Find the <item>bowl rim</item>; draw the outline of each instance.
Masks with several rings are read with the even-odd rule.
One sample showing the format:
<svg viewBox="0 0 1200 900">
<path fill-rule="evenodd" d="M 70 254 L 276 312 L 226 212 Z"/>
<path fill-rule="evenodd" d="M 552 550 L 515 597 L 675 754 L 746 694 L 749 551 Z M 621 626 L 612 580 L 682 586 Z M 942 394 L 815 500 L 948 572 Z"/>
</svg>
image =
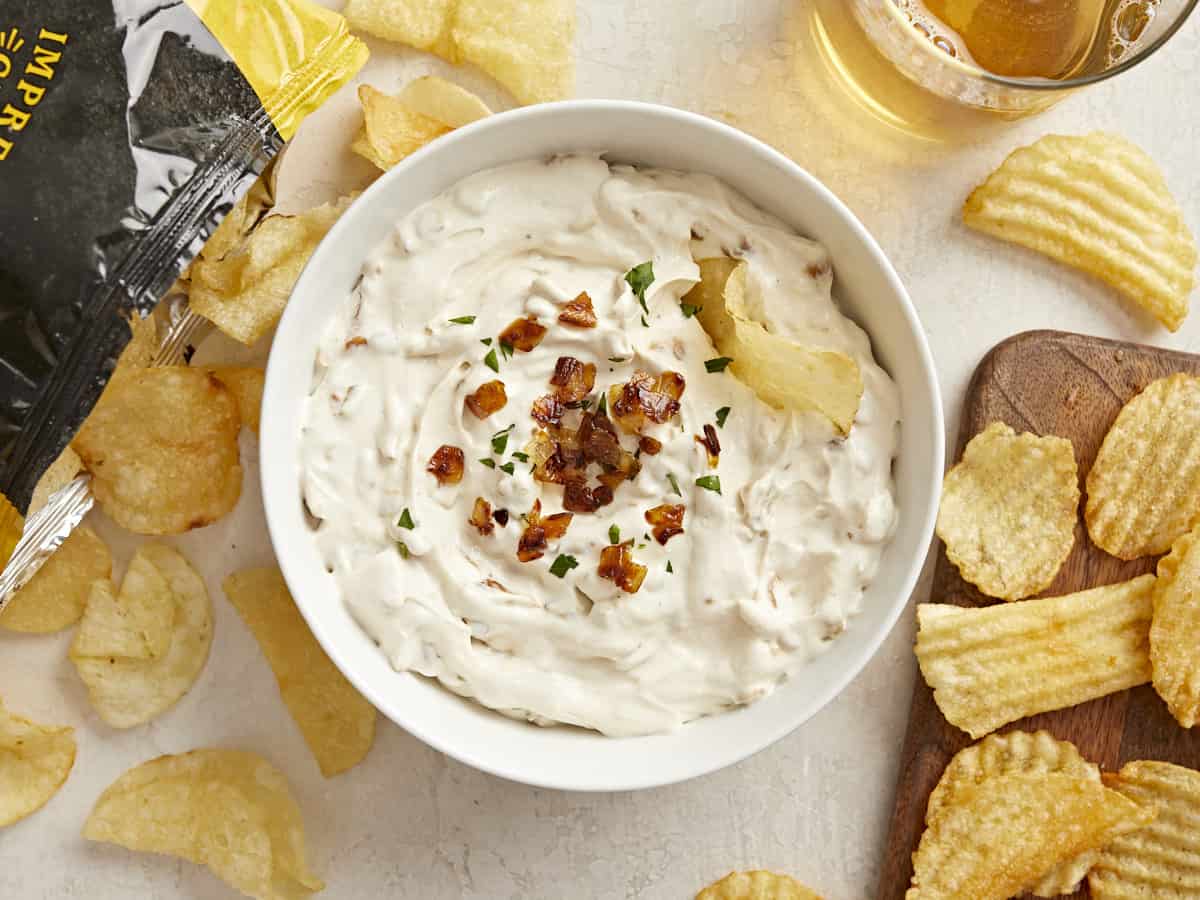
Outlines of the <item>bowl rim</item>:
<svg viewBox="0 0 1200 900">
<path fill-rule="evenodd" d="M 295 388 L 278 362 L 282 342 L 276 340 L 294 330 L 290 323 L 302 314 L 290 298 L 304 295 L 328 248 L 337 244 L 341 234 L 354 228 L 355 211 L 364 209 L 423 160 L 461 144 L 483 140 L 489 131 L 529 120 L 554 117 L 568 111 L 650 116 L 719 134 L 785 171 L 788 179 L 802 182 L 843 222 L 883 276 L 911 334 L 921 367 L 922 405 L 926 404 L 932 443 L 931 471 L 944 471 L 945 429 L 941 392 L 932 353 L 915 308 L 895 268 L 869 231 L 834 193 L 800 165 L 758 138 L 706 116 L 661 104 L 623 100 L 567 100 L 501 112 L 457 129 L 417 151 L 383 174 L 360 194 L 325 236 L 297 280 L 274 335 L 266 370 L 259 449 L 262 497 L 269 537 L 280 569 L 298 608 L 321 647 L 351 684 L 386 717 L 431 748 L 459 762 L 499 778 L 539 788 L 585 792 L 617 792 L 665 786 L 700 777 L 741 762 L 789 735 L 836 699 L 875 656 L 909 603 L 929 553 L 917 554 L 908 562 L 904 578 L 888 594 L 894 598 L 876 626 L 833 677 L 815 689 L 805 714 L 785 716 L 767 734 L 696 766 L 681 766 L 667 778 L 632 772 L 580 782 L 547 776 L 519 763 L 501 762 L 471 746 L 444 740 L 410 717 L 349 663 L 348 654 L 329 634 L 316 607 L 292 586 L 302 583 L 293 554 L 282 539 L 286 478 L 281 484 L 272 461 L 286 457 L 276 449 L 283 440 L 270 425 L 272 396 Z M 918 527 L 927 547 L 933 536 L 940 478 L 925 487 L 925 514 Z M 447 690 L 446 701 L 465 702 Z M 281 492 L 271 492 L 268 485 L 280 483 Z M 484 162 L 476 172 L 492 167 Z M 736 715 L 734 710 L 717 716 Z"/>
</svg>

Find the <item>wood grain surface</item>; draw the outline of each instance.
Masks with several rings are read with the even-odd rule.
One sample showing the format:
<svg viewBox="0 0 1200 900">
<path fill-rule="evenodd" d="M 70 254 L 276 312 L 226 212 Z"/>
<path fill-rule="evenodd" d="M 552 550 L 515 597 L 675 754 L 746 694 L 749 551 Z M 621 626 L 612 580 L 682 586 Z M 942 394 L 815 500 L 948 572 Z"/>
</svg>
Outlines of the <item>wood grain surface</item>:
<svg viewBox="0 0 1200 900">
<path fill-rule="evenodd" d="M 995 347 L 980 364 L 967 391 L 955 462 L 968 441 L 992 421 L 1003 421 L 1018 431 L 1067 437 L 1073 442 L 1082 485 L 1106 432 L 1123 405 L 1152 381 L 1180 370 L 1200 374 L 1200 357 L 1152 347 L 1056 331 L 1037 331 L 1018 334 Z M 1071 708 L 1027 718 L 1000 730 L 1046 730 L 1077 745 L 1084 755 L 1108 771 L 1132 759 L 1160 759 L 1200 769 L 1200 728 L 1185 730 L 1178 726 L 1149 684 Z M 879 900 L 903 898 L 912 876 L 911 856 L 922 834 L 927 800 L 949 759 L 972 741 L 968 735 L 948 723 L 935 705 L 931 689 L 918 677 L 912 703 L 878 896 Z M 1126 580 L 1154 569 L 1158 558 L 1122 562 L 1091 544 L 1083 520 L 1081 501 L 1074 548 L 1045 597 Z M 930 601 L 970 606 L 996 603 L 963 580 L 942 548 L 937 559 Z M 1086 886 L 1073 897 L 1088 897 Z"/>
</svg>

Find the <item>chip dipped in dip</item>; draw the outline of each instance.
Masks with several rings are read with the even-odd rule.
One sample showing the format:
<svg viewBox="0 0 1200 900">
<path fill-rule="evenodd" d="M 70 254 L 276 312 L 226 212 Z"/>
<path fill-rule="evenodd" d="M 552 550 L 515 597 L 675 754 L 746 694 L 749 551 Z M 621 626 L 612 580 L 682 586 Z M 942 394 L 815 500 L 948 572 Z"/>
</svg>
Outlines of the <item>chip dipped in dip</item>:
<svg viewBox="0 0 1200 900">
<path fill-rule="evenodd" d="M 895 385 L 873 359 L 868 338 L 831 300 L 832 268 L 826 252 L 709 176 L 611 165 L 594 155 L 518 163 L 476 174 L 400 219 L 390 241 L 370 252 L 354 294 L 342 302 L 322 339 L 302 437 L 302 492 L 321 551 L 351 613 L 398 670 L 420 673 L 494 710 L 540 724 L 567 723 L 618 736 L 668 732 L 690 720 L 761 699 L 835 638 L 857 612 L 896 523 L 892 466 L 898 439 L 899 401 Z M 817 411 L 775 408 L 734 374 L 754 362 L 720 356 L 693 302 L 701 261 L 717 257 L 744 263 L 745 299 L 739 309 L 770 332 L 819 351 L 837 351 L 857 364 L 863 394 L 848 435 Z"/>
</svg>

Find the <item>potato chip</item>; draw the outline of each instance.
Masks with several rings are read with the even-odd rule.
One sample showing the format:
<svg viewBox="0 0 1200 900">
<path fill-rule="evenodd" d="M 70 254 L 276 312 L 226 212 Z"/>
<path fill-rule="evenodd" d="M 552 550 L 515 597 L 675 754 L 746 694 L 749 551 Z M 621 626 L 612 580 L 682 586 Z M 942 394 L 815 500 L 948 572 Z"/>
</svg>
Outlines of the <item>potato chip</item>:
<svg viewBox="0 0 1200 900">
<path fill-rule="evenodd" d="M 920 668 L 947 720 L 976 738 L 1023 717 L 1071 706 L 1150 681 L 1149 634 L 1155 576 L 1146 574 L 1131 581 L 1072 594 L 981 608 L 936 604 L 919 604 L 916 651 Z"/>
<path fill-rule="evenodd" d="M 1059 774 L 1034 776 L 1011 774 L 986 778 L 976 786 L 963 791 L 960 798 L 926 828 L 914 857 L 914 876 L 906 900 L 1008 900 L 1067 860 L 1105 845 L 1116 836 L 1138 829 L 1153 819 L 1154 813 L 1092 779 Z"/>
<path fill-rule="evenodd" d="M 1000 735 L 990 735 L 980 742 L 961 750 L 949 763 L 929 800 L 925 822 L 932 824 L 986 778 L 1016 774 L 1030 776 L 1061 774 L 1100 782 L 1100 767 L 1084 759 L 1072 743 L 1056 739 L 1046 731 L 1032 733 L 1015 731 Z M 1098 857 L 1098 850 L 1089 850 L 1078 857 L 1068 860 L 1049 872 L 1028 890 L 1040 898 L 1073 893 Z"/>
<path fill-rule="evenodd" d="M 1183 728 L 1193 728 L 1200 719 L 1200 524 L 1194 530 L 1177 541 L 1169 555 L 1160 560 L 1154 595 L 1154 612 L 1150 635 L 1150 651 L 1155 689 Z"/>
<path fill-rule="evenodd" d="M 987 595 L 1012 601 L 1035 595 L 1050 585 L 1073 548 L 1080 494 L 1077 468 L 1072 443 L 1063 438 L 1025 433 L 1018 435 L 1004 423 L 994 422 L 968 442 L 961 460 L 946 474 L 936 526 L 938 536 L 945 542 L 947 556 L 965 578 Z"/>
<path fill-rule="evenodd" d="M 1144 151 L 1121 137 L 1099 133 L 1082 136 L 1050 135 L 1014 152 L 965 202 L 964 223 L 981 231 L 1040 252 L 1101 279 L 1147 310 L 1172 332 L 1179 328 L 1187 314 L 1197 258 L 1195 241 L 1158 167 Z"/>
<path fill-rule="evenodd" d="M 730 371 L 768 404 L 779 409 L 819 412 L 828 418 L 843 435 L 848 434 L 856 416 L 863 389 L 860 370 L 855 360 L 837 351 L 808 347 L 788 338 L 767 331 L 763 324 L 749 318 L 747 294 L 747 264 L 719 257 L 699 262 L 701 279 L 685 297 L 683 302 L 700 308 L 696 316 L 721 356 L 731 357 Z"/>
<path fill-rule="evenodd" d="M 459 0 L 349 0 L 341 11 L 352 28 L 392 41 L 436 54 L 457 63 L 457 55 L 449 34 L 451 18 Z"/>
<path fill-rule="evenodd" d="M 1177 374 L 1153 382 L 1124 406 L 1106 435 L 1086 482 L 1088 497 L 1084 514 L 1092 541 L 1111 555 L 1125 560 L 1168 552 L 1174 542 L 1200 520 L 1200 440 L 1200 376 Z"/>
<path fill-rule="evenodd" d="M 112 563 L 107 545 L 87 526 L 79 525 L 46 561 L 32 579 L 15 593 L 0 613 L 0 628 L 24 633 L 48 633 L 58 631 L 75 623 L 84 613 L 91 584 L 95 579 L 107 579 L 111 574 Z"/>
<path fill-rule="evenodd" d="M 210 370 L 230 391 L 235 399 L 241 423 L 257 434 L 259 429 L 265 373 L 261 367 L 218 367 Z"/>
<path fill-rule="evenodd" d="M 237 440 L 239 421 L 236 400 L 220 381 L 203 371 L 180 367 L 160 367 L 117 375 L 78 433 L 73 445 L 91 474 L 93 492 L 104 511 L 123 527 L 141 534 L 175 534 L 210 524 L 232 510 L 241 494 L 242 476 Z"/>
<path fill-rule="evenodd" d="M 348 206 L 354 197 L 344 197 L 336 202 L 319 206 L 295 216 L 271 215 L 256 221 L 240 237 L 231 231 L 221 234 L 221 228 L 206 245 L 190 268 L 189 304 L 193 310 L 208 319 L 228 336 L 249 345 L 266 335 L 276 324 L 305 265 L 321 240 Z"/>
<path fill-rule="evenodd" d="M 695 900 L 821 900 L 820 896 L 808 889 L 791 877 L 762 870 L 744 872 L 732 872 L 724 878 L 699 892 Z"/>
<path fill-rule="evenodd" d="M 76 753 L 76 744 L 71 727 L 43 726 L 9 712 L 0 701 L 0 828 L 10 825 L 38 810 L 54 796 L 66 780 L 73 766 Z"/>
<path fill-rule="evenodd" d="M 174 610 L 169 645 L 160 657 L 152 659 L 123 657 L 114 652 L 107 653 L 94 642 L 80 643 L 84 630 L 82 626 L 69 655 L 88 690 L 91 703 L 103 720 L 114 728 L 128 728 L 149 721 L 169 708 L 185 695 L 199 676 L 207 660 L 212 638 L 212 612 L 209 597 L 203 581 L 183 556 L 173 549 L 162 544 L 147 544 L 138 551 L 165 579 L 171 595 L 162 602 L 171 604 Z M 85 623 L 92 610 L 89 602 Z"/>
<path fill-rule="evenodd" d="M 452 129 L 461 127 L 489 116 L 493 112 L 478 96 L 456 84 L 436 76 L 423 76 L 408 83 L 398 95 L 398 99 L 413 112 L 437 121 Z"/>
<path fill-rule="evenodd" d="M 1158 809 L 1158 817 L 1143 829 L 1115 838 L 1104 850 L 1088 878 L 1092 896 L 1098 900 L 1194 900 L 1200 896 L 1200 772 L 1163 762 L 1138 761 L 1126 764 L 1115 778 L 1105 776 L 1111 787 L 1141 805 Z"/>
<path fill-rule="evenodd" d="M 575 0 L 459 0 L 451 31 L 452 39 L 458 50 L 459 60 L 476 65 L 507 89 L 522 105 L 566 99 L 574 93 L 575 75 L 574 48 L 576 28 Z"/>
<path fill-rule="evenodd" d="M 364 124 L 352 142 L 351 149 L 385 171 L 433 140 L 449 132 L 451 128 L 439 121 L 413 111 L 400 98 L 387 95 L 368 85 L 361 85 L 357 91 L 364 113 Z"/>
<path fill-rule="evenodd" d="M 72 643 L 71 653 L 81 657 L 115 657 L 127 659 L 159 659 L 170 646 L 175 615 L 176 601 L 165 576 L 152 563 L 143 548 L 130 560 L 118 596 L 108 579 L 94 582 L 89 595 L 85 613 Z"/>
<path fill-rule="evenodd" d="M 83 468 L 82 461 L 69 445 L 43 474 L 35 487 L 28 509 L 28 516 L 31 516 L 43 508 L 53 494 L 73 481 Z"/>
<path fill-rule="evenodd" d="M 284 702 L 299 727 L 323 774 L 327 777 L 346 771 L 361 762 L 373 743 L 376 720 L 376 710 L 346 679 L 330 660 L 315 639 L 293 601 L 281 574 L 275 567 L 242 571 L 229 576 L 223 583 L 225 593 L 256 638 L 274 673 Z"/>
<path fill-rule="evenodd" d="M 83 829 L 86 839 L 116 844 L 131 850 L 173 855 L 204 866 L 242 893 L 263 900 L 298 900 L 325 887 L 309 868 L 301 814 L 283 774 L 255 753 L 220 749 L 206 749 L 173 756 L 161 756 L 133 768 L 120 777 L 98 799 Z"/>
</svg>

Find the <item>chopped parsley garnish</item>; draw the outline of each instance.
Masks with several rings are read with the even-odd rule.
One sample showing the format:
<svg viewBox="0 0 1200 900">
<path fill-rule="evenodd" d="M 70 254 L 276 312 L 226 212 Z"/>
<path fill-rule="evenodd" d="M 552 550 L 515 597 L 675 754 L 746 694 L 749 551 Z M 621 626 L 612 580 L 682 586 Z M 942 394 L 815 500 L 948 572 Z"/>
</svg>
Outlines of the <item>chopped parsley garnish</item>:
<svg viewBox="0 0 1200 900">
<path fill-rule="evenodd" d="M 501 353 L 506 360 L 511 359 L 514 352 L 514 346 L 509 342 L 501 340 L 499 343 Z"/>
<path fill-rule="evenodd" d="M 496 463 L 494 459 L 490 458 L 481 458 L 477 461 L 489 469 L 496 469 Z"/>
<path fill-rule="evenodd" d="M 719 427 L 723 428 L 731 411 L 731 407 L 726 406 L 721 408 L 716 411 L 716 422 Z"/>
<path fill-rule="evenodd" d="M 472 315 L 466 315 L 448 319 L 449 323 L 457 325 L 472 325 L 476 320 L 476 316 Z"/>
<path fill-rule="evenodd" d="M 620 364 L 626 362 L 625 358 L 619 357 L 612 357 L 607 359 L 608 361 L 616 364 Z"/>
<path fill-rule="evenodd" d="M 484 346 L 489 346 L 493 343 L 493 339 L 489 337 L 490 338 L 485 338 L 480 341 Z"/>
<path fill-rule="evenodd" d="M 515 466 L 513 462 L 510 461 L 499 466 L 499 469 L 509 475 L 513 475 L 515 471 Z"/>
<path fill-rule="evenodd" d="M 495 372 L 499 373 L 500 369 L 496 351 L 493 347 L 487 354 L 484 359 L 484 363 Z"/>
<path fill-rule="evenodd" d="M 676 477 L 673 473 L 668 473 L 667 478 L 671 486 L 674 493 L 680 496 L 683 496 Z"/>
<path fill-rule="evenodd" d="M 666 573 L 675 573 L 673 568 L 672 563 L 669 559 L 666 566 Z"/>
<path fill-rule="evenodd" d="M 509 435 L 515 427 L 515 423 L 494 434 L 491 439 L 491 444 L 494 455 L 503 455 L 507 447 Z"/>
<path fill-rule="evenodd" d="M 397 523 L 399 527 L 410 530 L 416 529 L 415 523 L 408 508 L 404 508 L 399 518 Z"/>
<path fill-rule="evenodd" d="M 655 281 L 652 261 L 648 261 L 633 268 L 626 274 L 625 279 L 633 291 L 644 312 L 649 313 L 645 295 L 647 290 Z"/>
<path fill-rule="evenodd" d="M 708 373 L 719 373 L 724 371 L 734 360 L 728 357 L 719 357 L 705 361 L 705 368 Z"/>
<path fill-rule="evenodd" d="M 563 554 L 558 556 L 550 566 L 550 573 L 561 579 L 571 570 L 578 567 L 579 564 L 576 558 L 570 555 Z"/>
<path fill-rule="evenodd" d="M 407 546 L 404 542 L 398 542 L 398 549 L 400 554 L 403 559 L 410 559 L 410 552 Z"/>
<path fill-rule="evenodd" d="M 602 391 L 597 406 L 597 415 L 607 415 L 607 393 Z"/>
<path fill-rule="evenodd" d="M 695 484 L 701 488 L 721 494 L 721 485 L 719 476 L 713 475 L 707 475 L 696 479 Z"/>
<path fill-rule="evenodd" d="M 521 451 L 513 451 L 511 456 L 519 461 L 524 462 L 529 462 L 529 455 Z"/>
<path fill-rule="evenodd" d="M 614 524 L 609 527 L 608 536 L 611 544 L 615 545 L 620 543 L 620 530 L 618 525 Z"/>
<path fill-rule="evenodd" d="M 642 326 L 648 328 L 649 326 L 648 322 L 645 315 L 643 315 L 640 320 Z"/>
<path fill-rule="evenodd" d="M 684 318 L 691 318 L 701 311 L 704 307 L 685 303 L 680 303 L 680 309 Z"/>
</svg>

